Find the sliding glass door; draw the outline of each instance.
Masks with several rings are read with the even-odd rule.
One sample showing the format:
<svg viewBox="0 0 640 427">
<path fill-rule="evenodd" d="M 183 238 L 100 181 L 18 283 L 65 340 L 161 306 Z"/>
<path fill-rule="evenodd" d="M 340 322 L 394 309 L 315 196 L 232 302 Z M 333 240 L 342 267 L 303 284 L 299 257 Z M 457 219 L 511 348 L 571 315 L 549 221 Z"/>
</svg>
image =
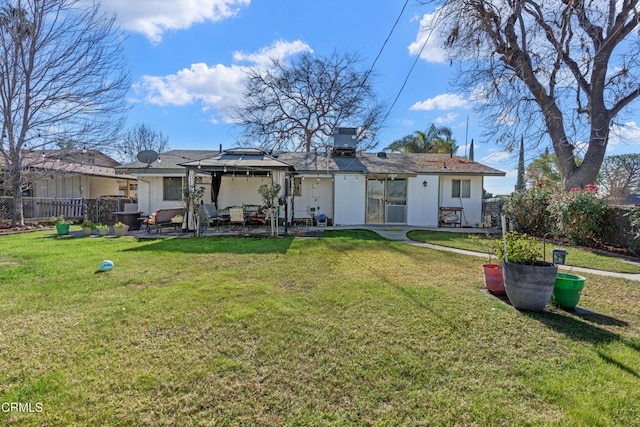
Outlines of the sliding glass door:
<svg viewBox="0 0 640 427">
<path fill-rule="evenodd" d="M 393 180 L 387 179 L 367 179 L 367 193 L 366 222 L 373 224 L 396 223 L 406 223 L 406 180 L 402 179 L 397 179 Z"/>
<path fill-rule="evenodd" d="M 385 207 L 385 180 L 377 179 L 367 179 L 367 193 L 366 222 L 374 224 L 384 223 Z"/>
</svg>

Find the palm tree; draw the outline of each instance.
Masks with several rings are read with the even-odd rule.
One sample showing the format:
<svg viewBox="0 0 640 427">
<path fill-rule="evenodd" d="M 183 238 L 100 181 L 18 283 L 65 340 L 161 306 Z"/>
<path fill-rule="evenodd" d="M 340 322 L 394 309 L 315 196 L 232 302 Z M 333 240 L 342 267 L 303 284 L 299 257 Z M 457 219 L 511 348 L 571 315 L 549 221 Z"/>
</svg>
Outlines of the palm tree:
<svg viewBox="0 0 640 427">
<path fill-rule="evenodd" d="M 446 127 L 438 127 L 432 124 L 427 132 L 417 131 L 398 140 L 393 141 L 385 150 L 409 153 L 437 153 L 442 154 L 455 153 L 458 148 L 455 141 L 452 137 L 452 132 L 450 128 Z"/>
</svg>

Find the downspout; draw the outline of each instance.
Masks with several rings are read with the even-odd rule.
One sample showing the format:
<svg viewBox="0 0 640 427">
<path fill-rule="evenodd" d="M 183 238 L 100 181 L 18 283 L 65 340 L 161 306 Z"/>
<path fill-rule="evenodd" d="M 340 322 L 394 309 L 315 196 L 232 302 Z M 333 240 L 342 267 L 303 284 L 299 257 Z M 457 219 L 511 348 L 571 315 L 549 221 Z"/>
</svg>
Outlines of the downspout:
<svg viewBox="0 0 640 427">
<path fill-rule="evenodd" d="M 485 211 L 484 184 L 484 180 L 485 176 L 483 174 L 481 177 L 481 212 L 480 221 L 481 227 L 484 227 L 485 223 Z"/>
<path fill-rule="evenodd" d="M 147 181 L 138 177 L 137 180 L 137 181 L 142 182 L 147 184 L 148 190 L 148 201 L 147 214 L 150 215 L 151 213 L 151 182 L 149 181 Z"/>
</svg>

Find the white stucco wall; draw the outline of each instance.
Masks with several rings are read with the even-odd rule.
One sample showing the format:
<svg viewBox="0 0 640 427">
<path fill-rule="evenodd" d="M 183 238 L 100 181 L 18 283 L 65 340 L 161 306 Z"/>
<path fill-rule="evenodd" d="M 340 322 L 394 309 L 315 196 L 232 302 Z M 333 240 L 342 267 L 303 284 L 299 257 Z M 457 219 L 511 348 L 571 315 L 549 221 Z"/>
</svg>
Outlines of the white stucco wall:
<svg viewBox="0 0 640 427">
<path fill-rule="evenodd" d="M 445 207 L 463 207 L 462 225 L 474 226 L 482 223 L 482 201 L 483 181 L 482 176 L 446 175 L 441 178 L 440 185 L 440 206 Z M 463 180 L 470 179 L 470 198 L 452 198 L 452 180 L 457 179 Z"/>
<path fill-rule="evenodd" d="M 334 184 L 334 198 L 335 202 L 334 215 L 334 225 L 357 225 L 365 223 L 366 189 L 366 180 L 363 175 L 349 174 L 336 174 Z"/>
<path fill-rule="evenodd" d="M 138 209 L 148 215 L 158 209 L 178 207 L 182 205 L 180 201 L 167 201 L 163 200 L 163 177 L 153 176 L 139 176 L 137 181 L 138 185 Z M 184 175 L 172 175 L 173 177 L 184 178 Z"/>
<path fill-rule="evenodd" d="M 435 175 L 420 175 L 408 179 L 407 203 L 408 207 L 407 216 L 407 225 L 426 227 L 437 227 L 438 223 L 438 199 L 439 177 Z M 422 183 L 426 181 L 427 185 L 426 188 Z"/>
<path fill-rule="evenodd" d="M 263 206 L 263 201 L 258 191 L 260 185 L 272 183 L 272 178 L 247 176 L 243 174 L 233 176 L 223 176 L 218 197 L 218 208 L 223 209 L 232 206 L 241 206 L 245 204 Z M 138 204 L 140 211 L 151 212 L 161 208 L 170 208 L 182 205 L 180 201 L 169 201 L 163 200 L 163 177 L 155 176 L 138 176 Z M 202 175 L 197 177 L 196 187 L 205 187 L 203 203 L 211 203 L 211 177 L 207 175 Z M 273 178 L 279 181 L 284 181 L 284 175 Z M 164 175 L 183 178 L 185 175 Z"/>
<path fill-rule="evenodd" d="M 328 177 L 319 178 L 315 176 L 311 176 L 301 180 L 300 195 L 294 197 L 294 207 L 293 218 L 308 218 L 312 216 L 310 208 L 316 209 L 313 215 L 317 216 L 324 213 L 328 218 L 334 219 L 333 192 L 333 181 Z"/>
<path fill-rule="evenodd" d="M 235 177 L 229 176 L 224 176 L 221 183 L 220 192 L 218 198 L 218 206 L 220 210 L 232 206 L 242 206 L 243 204 L 252 205 L 257 205 L 262 206 L 263 202 L 262 198 L 258 192 L 258 188 L 263 184 L 271 184 L 271 178 L 254 177 L 243 175 L 236 175 Z"/>
</svg>

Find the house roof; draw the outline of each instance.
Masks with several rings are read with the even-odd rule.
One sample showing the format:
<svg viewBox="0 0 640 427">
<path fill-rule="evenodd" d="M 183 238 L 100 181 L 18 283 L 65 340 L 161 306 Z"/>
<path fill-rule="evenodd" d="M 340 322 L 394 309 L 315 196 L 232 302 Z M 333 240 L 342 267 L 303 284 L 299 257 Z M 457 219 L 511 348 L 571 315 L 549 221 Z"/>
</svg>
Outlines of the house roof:
<svg viewBox="0 0 640 427">
<path fill-rule="evenodd" d="M 182 171 L 185 166 L 191 167 L 199 165 L 203 168 L 214 169 L 234 167 L 238 169 L 268 169 L 281 168 L 292 169 L 301 173 L 345 173 L 413 175 L 420 174 L 439 174 L 505 176 L 504 172 L 461 157 L 444 154 L 410 153 L 370 153 L 360 152 L 354 157 L 333 156 L 318 153 L 296 152 L 285 152 L 268 154 L 261 150 L 249 148 L 240 148 L 221 151 L 213 150 L 174 150 L 160 154 L 160 159 L 148 165 L 138 161 L 116 167 L 116 170 L 126 173 L 157 173 Z"/>
<path fill-rule="evenodd" d="M 114 167 L 120 164 L 110 157 L 96 150 L 46 150 L 44 151 L 33 151 L 26 153 L 23 157 L 23 167 L 34 170 L 49 171 L 65 175 L 82 175 L 135 180 L 134 176 L 117 173 Z"/>
<path fill-rule="evenodd" d="M 178 169 L 183 170 L 183 168 L 180 164 L 187 162 L 200 160 L 214 156 L 221 152 L 217 150 L 173 150 L 161 153 L 160 152 L 158 159 L 150 164 L 145 163 L 137 160 L 133 162 L 117 166 L 116 169 L 125 173 L 129 170 L 132 171 L 140 172 L 140 170 L 156 171 L 165 170 L 173 170 Z"/>
<path fill-rule="evenodd" d="M 506 176 L 504 172 L 461 157 L 444 154 L 410 153 L 359 153 L 354 157 L 333 157 L 322 154 L 296 152 L 280 153 L 277 158 L 293 165 L 297 172 L 334 172 L 382 174 L 467 174 L 493 176 Z"/>
</svg>

